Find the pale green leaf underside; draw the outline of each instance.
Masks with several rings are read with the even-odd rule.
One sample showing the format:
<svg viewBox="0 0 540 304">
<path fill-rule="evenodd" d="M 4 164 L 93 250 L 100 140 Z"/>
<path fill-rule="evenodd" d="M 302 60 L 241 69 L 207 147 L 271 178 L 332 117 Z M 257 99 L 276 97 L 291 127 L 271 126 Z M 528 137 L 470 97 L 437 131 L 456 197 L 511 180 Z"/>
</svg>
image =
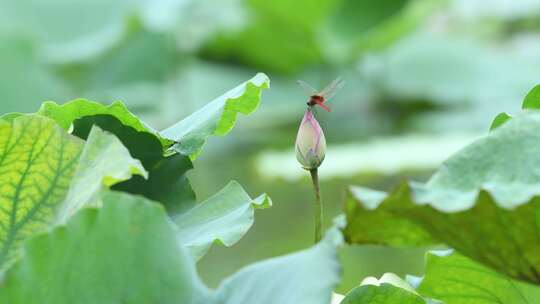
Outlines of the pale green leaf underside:
<svg viewBox="0 0 540 304">
<path fill-rule="evenodd" d="M 417 289 L 420 294 L 441 300 L 447 304 L 498 304 L 502 303 L 523 304 L 536 303 L 540 297 L 540 287 L 516 281 L 511 279 L 456 253 L 449 251 L 444 252 L 432 252 L 427 254 L 426 270 L 424 276 L 421 280 Z"/>
<path fill-rule="evenodd" d="M 446 243 L 465 255 L 512 277 L 531 282 L 540 283 L 540 240 L 538 224 L 538 213 L 540 201 L 536 198 L 540 193 L 540 171 L 533 168 L 540 168 L 540 154 L 537 149 L 540 138 L 540 113 L 530 111 L 515 117 L 448 159 L 426 184 L 405 183 L 390 195 L 357 188 L 351 190 L 347 204 L 347 226 L 344 231 L 349 242 L 356 243 L 375 243 L 402 246 L 416 246 Z"/>
<path fill-rule="evenodd" d="M 177 151 L 192 158 L 196 158 L 202 147 L 209 136 L 214 135 L 225 135 L 232 129 L 235 123 L 237 114 L 241 113 L 245 115 L 252 113 L 258 107 L 261 97 L 262 90 L 269 88 L 270 80 L 265 74 L 259 73 L 251 79 L 229 91 L 206 105 L 194 113 L 170 127 L 160 132 L 163 137 L 179 142 L 175 147 Z"/>
<path fill-rule="evenodd" d="M 237 182 L 232 181 L 223 189 L 208 199 L 198 204 L 193 208 L 188 211 L 173 218 L 173 221 L 177 224 L 178 230 L 177 236 L 180 243 L 187 247 L 196 260 L 203 256 L 214 242 L 218 242 L 226 246 L 231 246 L 238 242 L 241 238 L 250 228 L 253 225 L 255 209 L 271 207 L 271 199 L 265 194 L 255 199 L 251 198 Z"/>
<path fill-rule="evenodd" d="M 436 303 L 434 302 L 429 302 L 422 297 L 406 282 L 401 279 L 397 276 L 391 273 L 385 273 L 379 280 L 372 277 L 364 279 L 361 285 L 351 290 L 342 301 L 341 304 L 388 304 L 419 304 Z"/>
<path fill-rule="evenodd" d="M 78 213 L 64 226 L 56 228 L 50 233 L 33 238 L 25 245 L 25 254 L 6 274 L 3 287 L 0 291 L 0 302 L 18 304 L 127 303 L 191 303 L 202 284 L 196 280 L 195 271 L 191 259 L 178 248 L 173 227 L 168 220 L 163 209 L 143 198 L 119 192 L 111 192 L 103 195 L 103 208 L 99 209 L 88 208 Z"/>
<path fill-rule="evenodd" d="M 66 195 L 80 155 L 84 144 L 82 140 L 68 134 L 52 120 L 35 115 L 15 117 L 11 122 L 0 120 L 0 269 L 11 259 L 22 241 L 47 226 L 52 217 L 55 207 Z"/>
<path fill-rule="evenodd" d="M 145 178 L 149 177 L 147 173 L 139 160 L 132 158 L 127 148 L 125 148 L 117 137 L 110 133 L 102 130 L 94 125 L 88 137 L 78 165 L 77 170 L 72 179 L 69 190 L 66 197 L 57 209 L 56 214 L 56 223 L 63 223 L 80 208 L 87 206 L 99 206 L 100 203 L 99 196 L 100 191 L 122 181 L 128 180 L 134 175 L 140 175 Z"/>
<path fill-rule="evenodd" d="M 540 194 L 540 171 L 533 168 L 540 168 L 540 155 L 537 148 L 540 141 L 540 133 L 538 129 L 540 125 L 540 111 L 520 114 L 485 137 L 478 140 L 457 153 L 444 162 L 439 169 L 426 184 L 412 184 L 414 200 L 421 204 L 429 204 L 438 210 L 451 212 L 471 209 L 481 189 L 485 190 L 493 197 L 496 204 L 503 208 L 511 209 L 527 202 L 534 196 Z"/>
<path fill-rule="evenodd" d="M 169 220 L 161 206 L 141 197 L 118 192 L 103 194 L 103 207 L 99 209 L 86 208 L 80 211 L 68 221 L 67 226 L 58 227 L 46 234 L 38 236 L 27 242 L 24 255 L 7 271 L 0 293 L 0 302 L 19 304 L 124 303 L 139 304 L 153 303 L 222 304 L 255 303 L 260 304 L 328 304 L 332 290 L 339 281 L 340 268 L 337 259 L 336 247 L 341 243 L 338 232 L 334 231 L 319 244 L 307 250 L 257 263 L 244 268 L 226 280 L 214 291 L 208 290 L 201 282 L 196 273 L 193 260 L 177 242 L 176 229 Z"/>
<path fill-rule="evenodd" d="M 329 304 L 333 289 L 340 280 L 341 269 L 337 257 L 336 246 L 341 245 L 341 236 L 339 231 L 331 230 L 320 243 L 306 250 L 256 263 L 242 269 L 222 282 L 213 296 L 211 303 L 237 304 L 242 303 L 273 304 L 277 303 L 284 304 Z"/>
</svg>

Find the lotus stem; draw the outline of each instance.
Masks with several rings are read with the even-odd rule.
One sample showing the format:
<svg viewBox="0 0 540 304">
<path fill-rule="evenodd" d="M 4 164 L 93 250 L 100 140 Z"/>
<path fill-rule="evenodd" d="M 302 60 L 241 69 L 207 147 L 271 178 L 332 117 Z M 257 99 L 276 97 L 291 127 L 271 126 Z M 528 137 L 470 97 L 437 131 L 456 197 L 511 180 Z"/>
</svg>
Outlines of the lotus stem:
<svg viewBox="0 0 540 304">
<path fill-rule="evenodd" d="M 314 169 L 310 169 L 311 178 L 313 183 L 315 194 L 315 210 L 314 215 L 315 215 L 314 219 L 315 225 L 315 236 L 314 239 L 316 244 L 321 240 L 322 236 L 323 211 L 323 206 L 320 194 L 320 186 L 318 174 L 318 169 L 316 168 Z"/>
</svg>

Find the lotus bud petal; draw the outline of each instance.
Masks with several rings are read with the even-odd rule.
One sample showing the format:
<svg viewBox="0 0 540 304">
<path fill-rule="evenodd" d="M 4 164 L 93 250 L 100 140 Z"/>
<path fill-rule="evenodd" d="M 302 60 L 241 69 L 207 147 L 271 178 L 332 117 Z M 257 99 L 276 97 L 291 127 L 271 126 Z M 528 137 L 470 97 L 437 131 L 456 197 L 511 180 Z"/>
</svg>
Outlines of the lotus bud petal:
<svg viewBox="0 0 540 304">
<path fill-rule="evenodd" d="M 304 169 L 309 170 L 315 169 L 319 167 L 325 158 L 326 147 L 326 143 L 324 134 L 310 107 L 308 107 L 300 125 L 296 141 L 296 155 L 297 159 Z"/>
</svg>

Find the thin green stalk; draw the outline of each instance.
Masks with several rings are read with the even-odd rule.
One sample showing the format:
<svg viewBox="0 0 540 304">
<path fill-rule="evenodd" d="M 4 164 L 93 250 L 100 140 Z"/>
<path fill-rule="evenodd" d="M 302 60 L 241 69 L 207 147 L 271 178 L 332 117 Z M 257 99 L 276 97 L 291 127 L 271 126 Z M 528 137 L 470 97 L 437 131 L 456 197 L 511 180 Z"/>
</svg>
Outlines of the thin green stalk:
<svg viewBox="0 0 540 304">
<path fill-rule="evenodd" d="M 318 168 L 309 170 L 310 172 L 314 188 L 315 194 L 315 219 L 314 217 L 315 223 L 315 243 L 317 243 L 321 240 L 322 236 L 323 209 L 320 193 L 320 187 L 318 175 Z"/>
</svg>

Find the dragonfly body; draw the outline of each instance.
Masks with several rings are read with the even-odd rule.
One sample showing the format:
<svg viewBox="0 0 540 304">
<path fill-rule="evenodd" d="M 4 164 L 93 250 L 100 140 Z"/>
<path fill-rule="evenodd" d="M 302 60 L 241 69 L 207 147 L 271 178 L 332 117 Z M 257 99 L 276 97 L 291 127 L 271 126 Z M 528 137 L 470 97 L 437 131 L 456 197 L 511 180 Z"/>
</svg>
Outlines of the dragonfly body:
<svg viewBox="0 0 540 304">
<path fill-rule="evenodd" d="M 331 111 L 329 107 L 324 103 L 333 97 L 339 89 L 343 87 L 344 83 L 340 78 L 337 78 L 328 85 L 322 90 L 320 92 L 316 90 L 304 81 L 299 80 L 298 82 L 306 91 L 309 95 L 309 98 L 307 104 L 309 107 L 313 107 L 317 105 L 329 112 Z"/>
<path fill-rule="evenodd" d="M 307 103 L 308 106 L 313 107 L 313 106 L 318 105 L 324 109 L 329 112 L 332 111 L 323 103 L 327 100 L 323 97 L 325 96 L 317 95 L 312 95 Z"/>
</svg>

